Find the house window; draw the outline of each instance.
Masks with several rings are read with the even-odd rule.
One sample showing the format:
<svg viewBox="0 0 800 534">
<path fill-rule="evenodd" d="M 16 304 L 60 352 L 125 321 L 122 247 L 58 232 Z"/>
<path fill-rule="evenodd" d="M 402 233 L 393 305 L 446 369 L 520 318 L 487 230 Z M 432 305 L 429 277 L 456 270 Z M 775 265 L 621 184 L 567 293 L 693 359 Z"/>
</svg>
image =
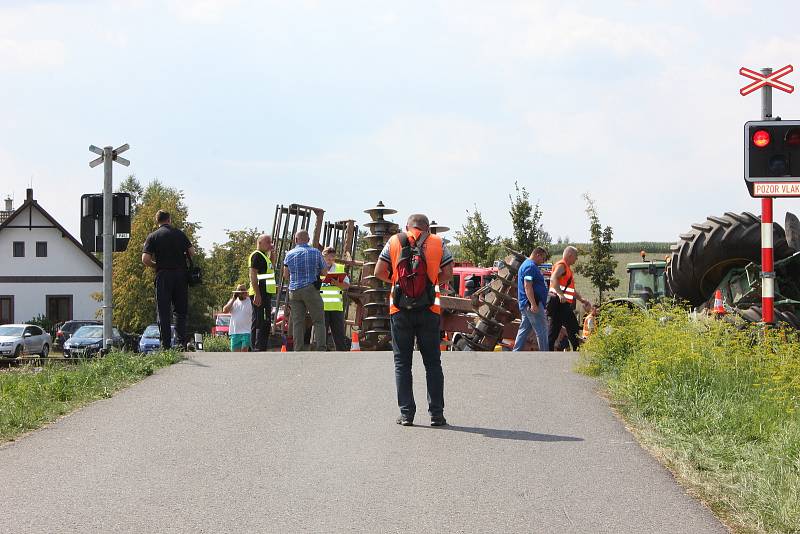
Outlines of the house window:
<svg viewBox="0 0 800 534">
<path fill-rule="evenodd" d="M 24 257 L 25 255 L 25 243 L 23 242 L 13 242 L 13 257 Z"/>
<path fill-rule="evenodd" d="M 0 325 L 5 324 L 10 324 L 14 323 L 14 296 L 10 295 L 4 295 L 0 297 Z"/>
<path fill-rule="evenodd" d="M 47 257 L 47 242 L 43 242 L 40 241 L 36 242 L 36 257 Z"/>
<path fill-rule="evenodd" d="M 47 318 L 54 323 L 67 321 L 73 319 L 73 295 L 46 295 L 46 302 Z"/>
</svg>

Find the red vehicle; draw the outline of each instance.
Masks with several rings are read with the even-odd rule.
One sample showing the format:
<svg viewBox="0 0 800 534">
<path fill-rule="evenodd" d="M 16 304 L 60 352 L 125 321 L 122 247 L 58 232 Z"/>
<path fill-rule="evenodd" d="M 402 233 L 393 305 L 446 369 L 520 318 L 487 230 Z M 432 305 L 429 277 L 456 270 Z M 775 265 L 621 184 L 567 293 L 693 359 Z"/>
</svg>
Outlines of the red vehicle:
<svg viewBox="0 0 800 534">
<path fill-rule="evenodd" d="M 482 287 L 490 283 L 498 269 L 494 267 L 489 268 L 479 267 L 466 263 L 458 263 L 453 269 L 453 278 L 449 285 L 452 290 L 453 295 L 461 297 L 469 297 L 473 293 Z"/>
<path fill-rule="evenodd" d="M 230 313 L 216 313 L 214 315 L 215 323 L 211 330 L 212 336 L 227 336 L 229 333 L 229 329 L 231 317 Z"/>
</svg>

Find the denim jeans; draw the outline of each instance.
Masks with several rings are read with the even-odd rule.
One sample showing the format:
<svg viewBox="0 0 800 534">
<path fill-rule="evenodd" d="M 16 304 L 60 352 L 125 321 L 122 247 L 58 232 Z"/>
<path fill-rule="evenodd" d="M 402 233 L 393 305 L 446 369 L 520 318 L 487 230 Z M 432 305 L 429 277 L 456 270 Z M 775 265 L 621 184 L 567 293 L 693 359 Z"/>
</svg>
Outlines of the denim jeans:
<svg viewBox="0 0 800 534">
<path fill-rule="evenodd" d="M 416 410 L 413 392 L 412 373 L 412 359 L 415 339 L 419 348 L 426 371 L 427 392 L 429 412 L 430 416 L 442 416 L 444 408 L 444 378 L 441 363 L 440 340 L 440 316 L 426 308 L 421 310 L 401 310 L 391 315 L 391 323 L 392 345 L 394 353 L 396 386 L 398 403 L 401 414 L 413 420 Z"/>
<path fill-rule="evenodd" d="M 536 313 L 532 312 L 528 306 L 521 311 L 522 320 L 518 331 L 513 351 L 522 351 L 525 346 L 530 333 L 534 330 L 537 340 L 539 351 L 547 351 L 549 346 L 548 339 L 548 324 L 544 306 L 539 305 Z"/>
</svg>

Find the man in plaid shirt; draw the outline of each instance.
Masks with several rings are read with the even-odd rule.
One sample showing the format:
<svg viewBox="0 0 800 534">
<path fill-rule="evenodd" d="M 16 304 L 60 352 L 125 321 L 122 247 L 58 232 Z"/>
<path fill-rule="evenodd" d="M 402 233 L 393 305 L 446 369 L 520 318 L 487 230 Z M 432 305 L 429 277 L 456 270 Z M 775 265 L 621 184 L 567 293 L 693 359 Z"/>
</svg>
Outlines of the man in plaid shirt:
<svg viewBox="0 0 800 534">
<path fill-rule="evenodd" d="M 319 250 L 309 245 L 310 238 L 307 230 L 299 230 L 295 235 L 296 246 L 285 255 L 283 272 L 285 277 L 289 277 L 289 302 L 291 310 L 292 333 L 294 342 L 294 351 L 301 351 L 306 350 L 305 339 L 305 322 L 306 312 L 310 313 L 313 322 L 312 341 L 315 348 L 310 350 L 325 351 L 326 345 L 324 311 L 323 301 L 317 286 L 320 280 L 320 276 L 327 274 L 328 266 Z"/>
</svg>

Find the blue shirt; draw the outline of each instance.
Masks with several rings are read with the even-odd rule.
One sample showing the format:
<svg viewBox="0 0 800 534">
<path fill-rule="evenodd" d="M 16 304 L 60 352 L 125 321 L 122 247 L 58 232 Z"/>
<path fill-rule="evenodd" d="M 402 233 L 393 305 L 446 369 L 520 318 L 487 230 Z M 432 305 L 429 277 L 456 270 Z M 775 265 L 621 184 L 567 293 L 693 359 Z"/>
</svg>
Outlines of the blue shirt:
<svg viewBox="0 0 800 534">
<path fill-rule="evenodd" d="M 543 276 L 539 267 L 532 259 L 526 259 L 521 266 L 518 273 L 518 296 L 520 311 L 529 307 L 529 302 L 524 285 L 525 281 L 532 282 L 533 286 L 533 292 L 539 306 L 542 306 L 546 304 L 548 289 Z"/>
<path fill-rule="evenodd" d="M 303 288 L 319 280 L 322 270 L 328 268 L 320 251 L 306 243 L 307 244 L 299 244 L 287 253 L 284 260 L 284 265 L 288 268 L 290 275 L 290 281 L 288 289 L 291 291 Z"/>
</svg>

